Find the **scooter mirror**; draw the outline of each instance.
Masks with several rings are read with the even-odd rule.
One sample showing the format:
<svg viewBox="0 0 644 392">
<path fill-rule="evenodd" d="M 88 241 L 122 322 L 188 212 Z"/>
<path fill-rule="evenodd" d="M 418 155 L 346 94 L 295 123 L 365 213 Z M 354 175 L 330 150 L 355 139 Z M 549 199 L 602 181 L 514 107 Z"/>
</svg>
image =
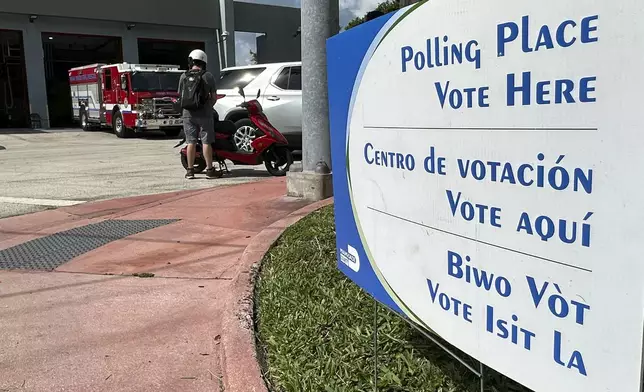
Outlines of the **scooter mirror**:
<svg viewBox="0 0 644 392">
<path fill-rule="evenodd" d="M 238 93 L 239 93 L 241 97 L 245 99 L 245 95 L 243 89 L 240 87 L 238 87 Z"/>
</svg>

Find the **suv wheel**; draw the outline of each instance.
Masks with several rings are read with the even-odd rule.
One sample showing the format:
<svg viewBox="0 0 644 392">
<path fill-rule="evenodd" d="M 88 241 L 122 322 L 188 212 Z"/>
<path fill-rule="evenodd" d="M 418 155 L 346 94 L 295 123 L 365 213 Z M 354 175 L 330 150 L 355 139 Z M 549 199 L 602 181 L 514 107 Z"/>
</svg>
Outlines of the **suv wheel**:
<svg viewBox="0 0 644 392">
<path fill-rule="evenodd" d="M 252 153 L 254 150 L 251 144 L 254 139 L 256 138 L 257 130 L 252 123 L 250 119 L 247 118 L 238 120 L 235 124 L 236 130 L 234 136 L 234 140 L 236 145 L 239 150 L 243 152 Z"/>
</svg>

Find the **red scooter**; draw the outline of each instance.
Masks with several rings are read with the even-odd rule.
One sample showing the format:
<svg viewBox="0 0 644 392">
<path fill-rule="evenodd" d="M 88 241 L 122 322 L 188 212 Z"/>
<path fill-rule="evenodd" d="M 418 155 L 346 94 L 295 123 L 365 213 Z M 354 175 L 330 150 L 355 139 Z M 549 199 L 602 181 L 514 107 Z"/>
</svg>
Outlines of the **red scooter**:
<svg viewBox="0 0 644 392">
<path fill-rule="evenodd" d="M 239 93 L 245 101 L 237 106 L 247 110 L 251 121 L 256 128 L 256 135 L 250 144 L 252 152 L 240 151 L 235 143 L 234 136 L 237 130 L 234 123 L 228 120 L 219 122 L 217 113 L 215 119 L 215 140 L 213 144 L 213 162 L 218 162 L 220 174 L 230 173 L 224 160 L 229 160 L 238 165 L 258 165 L 263 162 L 268 172 L 274 176 L 285 176 L 293 162 L 293 156 L 288 146 L 288 141 L 278 130 L 273 127 L 264 113 L 261 105 L 258 100 L 261 91 L 258 91 L 257 98 L 247 101 L 243 89 L 239 88 Z M 199 139 L 197 146 L 197 150 L 194 167 L 194 173 L 202 173 L 206 167 L 202 144 Z M 188 170 L 187 146 L 180 150 L 181 161 L 184 168 Z M 185 143 L 185 138 L 174 147 L 175 148 Z"/>
</svg>

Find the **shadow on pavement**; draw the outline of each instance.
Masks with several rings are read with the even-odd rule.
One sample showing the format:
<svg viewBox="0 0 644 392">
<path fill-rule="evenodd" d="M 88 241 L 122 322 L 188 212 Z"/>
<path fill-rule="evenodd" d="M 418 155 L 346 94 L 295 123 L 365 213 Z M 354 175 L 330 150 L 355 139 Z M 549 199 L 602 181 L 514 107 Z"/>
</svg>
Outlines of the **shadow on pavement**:
<svg viewBox="0 0 644 392">
<path fill-rule="evenodd" d="M 0 300 L 24 295 L 58 290 L 67 288 L 91 285 L 109 281 L 115 279 L 124 279 L 134 277 L 129 273 L 121 274 L 105 274 L 106 278 L 86 282 L 74 283 L 29 290 L 9 293 L 4 293 L 0 294 Z M 230 244 L 225 241 L 202 242 L 196 241 L 181 241 L 180 243 L 184 245 L 219 247 L 235 248 L 228 251 L 216 255 L 217 259 L 231 255 L 241 254 L 247 245 L 242 245 Z M 205 261 L 213 256 L 208 256 L 186 262 L 161 266 L 154 268 L 150 268 L 145 272 L 156 273 L 160 273 L 168 269 L 176 268 L 178 266 L 184 267 L 200 263 Z M 128 241 L 136 241 L 144 243 L 176 243 L 176 241 L 127 237 L 121 240 Z M 40 270 L 4 269 L 0 267 L 0 271 L 13 272 L 23 272 L 27 271 L 46 272 L 51 272 L 53 271 Z M 194 278 L 192 279 L 217 280 L 232 280 L 232 278 L 223 277 L 224 270 L 219 277 L 207 278 Z M 26 232 L 20 234 L 29 234 Z M 98 274 L 89 274 L 93 276 Z M 286 229 L 280 227 L 279 229 Z M 66 264 L 65 262 L 61 267 Z"/>
<path fill-rule="evenodd" d="M 164 133 L 165 132 L 155 131 L 146 131 L 148 132 L 141 133 L 137 135 L 138 138 L 148 140 L 179 140 L 183 138 L 183 133 L 178 134 L 180 135 L 174 136 L 169 136 Z"/>
<path fill-rule="evenodd" d="M 223 178 L 230 178 L 253 177 L 271 177 L 270 173 L 264 170 L 259 169 L 255 169 L 241 168 L 240 169 L 230 168 L 230 172 L 225 174 Z"/>
<path fill-rule="evenodd" d="M 178 140 L 183 137 L 181 135 L 177 136 L 167 136 L 164 132 L 160 131 L 147 131 L 142 133 L 138 133 L 133 136 L 134 139 L 155 140 Z M 50 129 L 46 131 L 39 131 L 27 130 L 21 133 L 49 133 L 72 132 L 84 132 L 80 129 Z M 112 130 L 108 128 L 92 128 L 84 133 L 96 133 L 113 134 Z M 4 130 L 0 129 L 0 134 L 2 134 Z"/>
<path fill-rule="evenodd" d="M 178 244 L 198 246 L 215 246 L 238 247 L 244 247 L 238 245 L 230 244 L 226 242 L 216 241 L 211 242 L 205 241 L 189 241 L 183 240 L 179 241 L 171 239 L 167 240 L 148 238 L 138 238 L 133 235 L 119 239 L 120 241 L 139 242 L 147 243 L 174 244 Z M 43 232 L 31 231 L 0 230 L 0 234 L 26 236 L 42 236 Z M 99 234 L 95 235 L 79 234 L 75 234 L 72 236 L 93 239 L 97 239 L 112 238 Z M 48 234 L 44 236 L 50 236 L 54 234 L 60 236 L 66 234 L 59 232 L 58 233 Z M 0 250 L 3 251 L 7 249 Z"/>
<path fill-rule="evenodd" d="M 47 133 L 47 132 L 43 130 L 29 129 L 0 129 L 0 135 L 5 135 L 26 134 L 40 134 Z"/>
<path fill-rule="evenodd" d="M 70 283 L 56 286 L 52 286 L 36 289 L 0 294 L 0 299 L 4 299 L 45 292 L 49 292 L 69 288 L 93 285 L 106 282 L 117 279 L 124 279 L 133 278 L 132 274 L 125 273 L 120 275 L 110 274 L 102 274 L 107 277 L 94 280 L 75 283 Z M 167 269 L 175 268 L 177 265 L 167 265 L 162 267 L 149 269 L 149 273 L 160 273 Z M 188 266 L 203 262 L 206 258 L 201 258 L 196 260 L 179 264 L 178 265 L 184 266 Z M 220 277 L 213 278 L 191 278 L 195 280 L 232 280 L 232 278 Z M 220 257 L 230 255 L 239 254 L 239 250 L 232 250 L 232 251 L 220 254 Z M 9 272 L 24 272 L 29 270 L 19 270 L 14 269 L 10 270 L 2 270 Z M 52 273 L 51 271 L 40 271 L 36 270 L 35 272 Z M 87 274 L 90 275 L 100 276 L 98 274 Z"/>
<path fill-rule="evenodd" d="M 6 147 L 5 147 L 1 145 L 0 146 L 0 152 L 2 150 L 6 150 Z"/>
<path fill-rule="evenodd" d="M 105 278 L 75 283 L 70 283 L 61 285 L 8 293 L 4 293 L 0 294 L 0 300 L 10 298 L 26 295 L 31 295 L 38 293 L 54 291 L 68 288 L 93 285 L 117 279 L 122 279 L 133 278 L 132 274 L 125 273 L 118 275 L 105 274 Z M 182 263 L 160 266 L 156 268 L 151 268 L 146 272 L 155 273 L 160 273 L 168 269 L 176 268 L 178 265 L 185 267 L 203 262 L 212 256 L 209 256 Z M 230 255 L 241 254 L 244 250 L 234 249 L 217 255 L 218 259 Z M 196 280 L 233 280 L 233 278 L 223 277 L 223 273 L 219 277 L 209 278 L 192 278 Z M 246 246 L 228 244 L 224 243 L 214 243 L 209 246 L 223 246 L 237 248 L 246 248 Z M 267 227 L 266 230 L 285 230 L 287 226 L 276 226 L 274 227 Z M 25 272 L 25 270 L 9 269 L 0 270 L 0 271 L 13 272 Z M 48 271 L 36 271 L 39 272 L 50 272 Z M 127 240 L 132 240 L 128 236 Z M 199 245 L 199 242 L 194 243 Z M 182 241 L 183 244 L 187 243 Z"/>
</svg>

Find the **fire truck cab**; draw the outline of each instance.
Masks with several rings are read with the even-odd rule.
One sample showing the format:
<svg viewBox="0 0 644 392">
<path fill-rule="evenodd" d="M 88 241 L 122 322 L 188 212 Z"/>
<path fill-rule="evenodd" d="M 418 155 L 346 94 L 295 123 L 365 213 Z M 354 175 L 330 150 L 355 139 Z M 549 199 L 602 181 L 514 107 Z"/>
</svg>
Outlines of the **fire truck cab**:
<svg viewBox="0 0 644 392">
<path fill-rule="evenodd" d="M 69 78 L 74 119 L 79 122 L 83 130 L 88 130 L 94 127 L 110 127 L 119 138 L 131 136 L 138 132 L 150 130 L 160 130 L 171 136 L 179 135 L 182 127 L 181 109 L 178 103 L 178 87 L 180 76 L 184 71 L 173 65 L 150 65 L 122 63 L 118 64 L 95 64 L 69 69 Z"/>
</svg>

